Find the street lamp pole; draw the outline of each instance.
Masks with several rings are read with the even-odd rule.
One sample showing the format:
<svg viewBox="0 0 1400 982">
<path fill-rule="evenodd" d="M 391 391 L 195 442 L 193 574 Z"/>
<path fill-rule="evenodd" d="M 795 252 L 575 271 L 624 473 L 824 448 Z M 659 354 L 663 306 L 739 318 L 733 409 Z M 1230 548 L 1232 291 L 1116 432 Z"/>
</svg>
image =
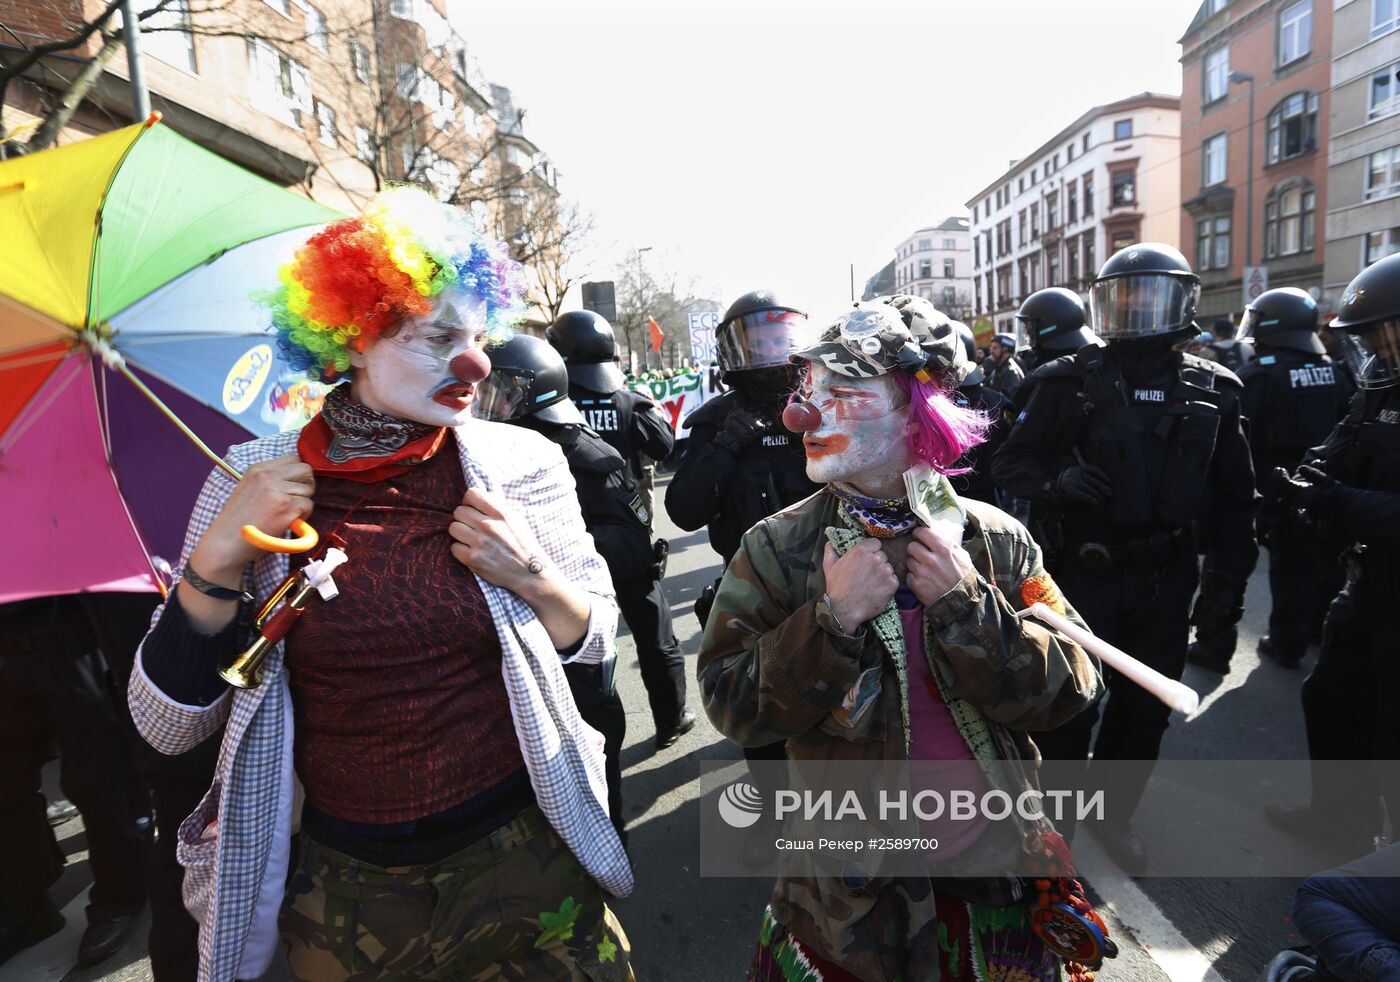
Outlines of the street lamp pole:
<svg viewBox="0 0 1400 982">
<path fill-rule="evenodd" d="M 1247 83 L 1248 87 L 1247 170 L 1246 193 L 1246 241 L 1245 266 L 1253 266 L 1253 252 L 1254 203 L 1253 192 L 1254 170 L 1255 118 L 1255 77 L 1251 74 L 1239 71 L 1231 71 L 1228 77 L 1229 82 L 1233 84 Z"/>
<path fill-rule="evenodd" d="M 648 295 L 645 288 L 647 279 L 645 272 L 643 254 L 654 249 L 650 246 L 637 248 L 636 252 L 639 274 L 639 286 L 644 304 Z M 649 331 L 643 331 L 642 372 L 649 370 L 649 362 L 650 340 Z M 648 313 L 644 309 L 643 313 Z"/>
</svg>

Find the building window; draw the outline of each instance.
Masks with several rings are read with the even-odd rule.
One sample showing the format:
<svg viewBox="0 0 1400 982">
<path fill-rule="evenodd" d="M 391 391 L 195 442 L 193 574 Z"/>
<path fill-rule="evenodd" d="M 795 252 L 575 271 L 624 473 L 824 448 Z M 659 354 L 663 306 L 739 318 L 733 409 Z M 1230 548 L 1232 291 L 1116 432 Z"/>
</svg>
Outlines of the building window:
<svg viewBox="0 0 1400 982">
<path fill-rule="evenodd" d="M 1075 144 L 1071 143 L 1066 146 L 1067 163 L 1074 161 L 1076 154 Z"/>
<path fill-rule="evenodd" d="M 1088 152 L 1091 148 L 1091 134 L 1087 132 L 1083 134 L 1082 143 L 1084 152 Z"/>
<path fill-rule="evenodd" d="M 1220 133 L 1205 140 L 1203 144 L 1203 187 L 1211 187 L 1225 182 L 1227 178 L 1227 133 Z"/>
<path fill-rule="evenodd" d="M 1278 64 L 1282 66 L 1304 57 L 1311 52 L 1312 0 L 1301 0 L 1284 9 L 1279 18 L 1278 31 Z"/>
<path fill-rule="evenodd" d="M 1112 207 L 1116 207 L 1132 205 L 1135 200 L 1135 171 L 1127 170 L 1122 170 L 1112 173 Z"/>
<path fill-rule="evenodd" d="M 1095 276 L 1097 272 L 1095 241 L 1095 233 L 1090 232 L 1083 236 L 1084 248 L 1084 269 L 1086 277 Z"/>
<path fill-rule="evenodd" d="M 1072 224 L 1078 221 L 1078 182 L 1071 181 L 1066 186 L 1066 218 L 1067 224 Z"/>
<path fill-rule="evenodd" d="M 1038 240 L 1040 236 L 1040 216 L 1038 203 L 1035 203 L 1030 206 L 1029 211 L 1032 241 Z"/>
<path fill-rule="evenodd" d="M 932 264 L 930 260 L 921 260 L 919 264 L 919 279 L 928 279 L 932 277 Z"/>
<path fill-rule="evenodd" d="M 1265 240 L 1264 246 L 1265 256 L 1270 258 L 1313 251 L 1315 207 L 1315 193 L 1311 184 L 1303 180 L 1276 187 L 1266 198 L 1264 222 Z"/>
<path fill-rule="evenodd" d="M 306 9 L 305 20 L 307 40 L 310 44 L 325 53 L 329 53 L 329 43 L 327 22 L 324 14 L 316 8 L 308 6 Z"/>
<path fill-rule="evenodd" d="M 1027 243 L 1028 223 L 1026 210 L 1022 209 L 1018 214 L 1017 224 L 1018 232 L 1018 246 L 1023 246 Z"/>
<path fill-rule="evenodd" d="M 1197 270 L 1228 269 L 1230 261 L 1230 216 L 1217 216 L 1198 220 L 1197 225 L 1197 247 L 1196 266 Z"/>
<path fill-rule="evenodd" d="M 1095 208 L 1093 186 L 1093 178 L 1092 174 L 1086 174 L 1082 177 L 1083 197 L 1083 210 L 1086 218 L 1095 214 Z"/>
<path fill-rule="evenodd" d="M 1369 155 L 1368 162 L 1367 184 L 1364 196 L 1365 201 L 1400 194 L 1400 146 Z"/>
<path fill-rule="evenodd" d="M 1203 105 L 1217 101 L 1225 96 L 1228 88 L 1228 78 L 1230 71 L 1228 48 L 1221 48 L 1207 55 L 1204 60 L 1203 85 Z"/>
<path fill-rule="evenodd" d="M 932 247 L 930 239 L 920 239 L 918 242 L 918 250 L 930 250 Z"/>
<path fill-rule="evenodd" d="M 318 128 L 318 139 L 321 144 L 333 149 L 338 146 L 338 134 L 336 122 L 336 113 L 334 108 L 318 100 L 315 104 L 315 112 Z"/>
<path fill-rule="evenodd" d="M 1376 38 L 1388 33 L 1400 26 L 1400 0 L 1373 0 L 1372 7 L 1372 18 L 1371 37 Z"/>
<path fill-rule="evenodd" d="M 1367 234 L 1364 243 L 1363 265 L 1369 265 L 1381 259 L 1400 251 L 1400 228 L 1392 228 Z"/>
<path fill-rule="evenodd" d="M 364 83 L 368 83 L 370 79 L 369 58 L 369 52 L 365 45 L 358 39 L 352 39 L 349 44 L 350 55 L 353 73 L 357 81 Z"/>
<path fill-rule="evenodd" d="M 248 45 L 252 86 L 251 100 L 257 108 L 291 125 L 301 125 L 297 112 L 312 112 L 311 82 L 310 73 L 306 68 L 261 38 L 249 38 Z"/>
<path fill-rule="evenodd" d="M 955 274 L 955 261 L 951 258 L 945 258 L 943 261 L 943 278 L 954 278 Z"/>
<path fill-rule="evenodd" d="M 981 264 L 981 240 L 979 236 L 973 238 L 974 250 L 974 266 L 980 268 Z"/>
<path fill-rule="evenodd" d="M 1048 232 L 1059 227 L 1058 192 L 1050 192 L 1045 196 L 1046 228 Z"/>
<path fill-rule="evenodd" d="M 1031 175 L 1031 183 L 1033 187 L 1037 183 L 1039 179 L 1038 174 L 1038 168 L 1033 168 Z"/>
<path fill-rule="evenodd" d="M 1319 99 L 1316 93 L 1300 92 L 1286 97 L 1268 116 L 1267 163 L 1272 164 L 1298 156 L 1315 148 Z"/>
<path fill-rule="evenodd" d="M 1391 115 L 1400 110 L 1400 62 L 1373 74 L 1370 87 L 1368 119 L 1372 120 Z"/>
<path fill-rule="evenodd" d="M 356 126 L 354 131 L 357 159 L 367 163 L 374 163 L 374 153 L 370 131 L 366 127 Z"/>
<path fill-rule="evenodd" d="M 946 238 L 942 240 L 942 248 L 946 250 L 953 250 L 957 248 L 957 243 L 955 239 Z"/>
<path fill-rule="evenodd" d="M 1131 139 L 1133 134 L 1132 119 L 1114 121 L 1114 141 Z"/>
<path fill-rule="evenodd" d="M 1066 244 L 1068 282 L 1071 288 L 1077 288 L 1080 277 L 1080 255 L 1079 238 L 1071 237 Z"/>
<path fill-rule="evenodd" d="M 1133 232 L 1123 231 L 1114 233 L 1111 244 L 1111 250 L 1115 253 L 1136 243 L 1136 237 Z"/>
<path fill-rule="evenodd" d="M 196 73 L 196 66 L 188 0 L 173 0 L 141 23 L 142 36 L 140 40 L 141 49 L 146 53 L 173 66 L 192 73 Z"/>
<path fill-rule="evenodd" d="M 1047 286 L 1056 286 L 1060 285 L 1060 259 L 1059 250 L 1055 249 L 1047 254 Z"/>
<path fill-rule="evenodd" d="M 952 312 L 956 301 L 956 290 L 952 287 L 944 287 L 942 291 L 942 295 L 945 312 Z"/>
</svg>

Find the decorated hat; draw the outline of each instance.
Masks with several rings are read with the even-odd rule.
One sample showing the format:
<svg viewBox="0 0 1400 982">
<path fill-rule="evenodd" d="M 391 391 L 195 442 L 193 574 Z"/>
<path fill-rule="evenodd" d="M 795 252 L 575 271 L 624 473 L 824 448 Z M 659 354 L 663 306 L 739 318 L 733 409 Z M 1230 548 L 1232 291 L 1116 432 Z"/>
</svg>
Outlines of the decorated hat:
<svg viewBox="0 0 1400 982">
<path fill-rule="evenodd" d="M 854 378 L 872 378 L 898 370 L 946 377 L 954 387 L 959 384 L 973 367 L 967 358 L 952 321 L 924 298 L 908 295 L 893 295 L 860 302 L 837 318 L 822 331 L 816 343 L 794 353 L 791 359 L 810 361 L 822 365 L 835 373 Z"/>
</svg>

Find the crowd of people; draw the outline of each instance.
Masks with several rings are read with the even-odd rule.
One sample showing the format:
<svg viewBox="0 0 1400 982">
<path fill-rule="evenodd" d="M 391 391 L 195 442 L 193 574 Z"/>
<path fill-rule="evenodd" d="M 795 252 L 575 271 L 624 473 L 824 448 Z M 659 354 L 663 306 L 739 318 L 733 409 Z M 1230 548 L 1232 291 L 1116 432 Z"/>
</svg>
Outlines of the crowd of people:
<svg viewBox="0 0 1400 982">
<path fill-rule="evenodd" d="M 64 790 L 87 823 L 94 881 L 79 961 L 94 965 L 120 947 L 148 898 L 156 980 L 257 979 L 282 952 L 297 979 L 463 978 L 634 979 L 629 941 L 608 900 L 631 892 L 621 760 L 627 717 L 616 690 L 618 614 L 633 635 L 658 750 L 697 726 L 664 583 L 668 545 L 656 537 L 652 464 L 674 453 L 672 424 L 622 370 L 611 325 L 592 311 L 565 312 L 541 339 L 511 330 L 524 311 L 521 269 L 461 211 L 399 188 L 309 237 L 263 296 L 284 359 L 335 388 L 307 427 L 233 447 L 195 501 L 179 566 L 164 598 L 43 597 L 0 607 L 0 843 L 11 875 L 0 908 L 0 961 L 54 933 L 63 919 L 46 893 L 62 871 L 39 778 L 51 744 L 61 747 Z M 822 323 L 770 290 L 745 293 L 725 311 L 715 343 L 726 389 L 683 421 L 689 436 L 661 505 L 680 529 L 705 530 L 722 563 L 695 605 L 703 629 L 695 675 L 708 721 L 753 762 L 924 761 L 1011 764 L 1028 789 L 1040 758 L 1078 762 L 1089 780 L 1112 761 L 1157 759 L 1169 710 L 1064 632 L 1018 615 L 1038 601 L 1174 680 L 1192 663 L 1227 673 L 1259 544 L 1269 550 L 1270 622 L 1259 653 L 1292 670 L 1321 642 L 1301 699 L 1313 759 L 1400 759 L 1400 667 L 1385 646 L 1400 569 L 1400 255 L 1370 266 L 1348 290 L 1328 331 L 1307 292 L 1275 288 L 1205 335 L 1195 321 L 1201 282 L 1175 248 L 1144 242 L 1110 256 L 1088 293 L 1043 289 L 1023 303 L 1018 337 L 997 333 L 984 354 L 971 331 L 917 296 L 876 297 Z M 1020 857 L 1067 858 L 1076 828 L 1043 818 L 965 827 L 919 877 L 811 865 L 784 872 L 754 923 L 751 980 L 1090 979 L 1112 943 L 1070 866 L 1045 875 L 943 876 L 937 865 L 958 857 L 1012 871 Z M 1313 949 L 1278 966 L 1320 979 L 1394 979 L 1400 971 L 1400 846 L 1382 850 L 1385 814 L 1400 815 L 1400 781 L 1358 792 L 1317 770 L 1309 807 L 1269 810 L 1270 821 L 1301 837 L 1345 831 L 1355 863 L 1303 884 L 1292 917 Z M 1094 833 L 1125 873 L 1144 873 L 1150 857 L 1131 819 L 1150 772 L 1144 768 L 1124 810 Z M 921 517 L 910 479 L 952 483 L 944 522 Z M 304 556 L 258 546 L 299 521 L 320 543 Z M 236 671 L 250 645 L 260 652 L 256 674 Z"/>
</svg>

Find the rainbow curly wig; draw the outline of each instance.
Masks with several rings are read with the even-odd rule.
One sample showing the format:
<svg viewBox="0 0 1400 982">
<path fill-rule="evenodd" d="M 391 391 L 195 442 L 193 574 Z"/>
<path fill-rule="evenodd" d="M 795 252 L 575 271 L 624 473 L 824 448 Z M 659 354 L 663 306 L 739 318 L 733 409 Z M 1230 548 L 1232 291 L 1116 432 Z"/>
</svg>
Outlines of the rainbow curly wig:
<svg viewBox="0 0 1400 982">
<path fill-rule="evenodd" d="M 350 351 L 363 351 L 368 343 L 392 331 L 406 318 L 428 314 L 432 298 L 452 287 L 468 289 L 486 301 L 486 339 L 504 340 L 525 313 L 523 268 L 509 257 L 506 245 L 478 234 L 467 214 L 415 188 L 399 187 L 383 192 L 372 201 L 363 217 L 335 221 L 311 237 L 279 272 L 280 286 L 260 298 L 270 309 L 280 352 L 291 366 L 325 382 L 341 381 L 350 370 Z"/>
</svg>

